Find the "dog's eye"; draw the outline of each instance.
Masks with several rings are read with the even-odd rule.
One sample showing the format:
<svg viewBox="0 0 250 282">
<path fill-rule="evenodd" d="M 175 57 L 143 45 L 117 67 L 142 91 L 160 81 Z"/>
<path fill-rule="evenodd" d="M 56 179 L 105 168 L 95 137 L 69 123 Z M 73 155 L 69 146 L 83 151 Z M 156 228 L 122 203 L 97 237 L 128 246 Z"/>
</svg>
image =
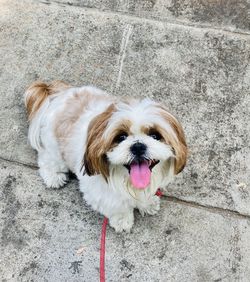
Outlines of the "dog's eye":
<svg viewBox="0 0 250 282">
<path fill-rule="evenodd" d="M 157 140 L 161 140 L 162 138 L 161 134 L 160 133 L 156 131 L 153 131 L 148 134 L 148 135 L 154 139 Z"/>
<path fill-rule="evenodd" d="M 114 141 L 117 143 L 121 143 L 123 141 L 128 137 L 127 133 L 120 133 L 120 134 L 116 136 Z"/>
</svg>

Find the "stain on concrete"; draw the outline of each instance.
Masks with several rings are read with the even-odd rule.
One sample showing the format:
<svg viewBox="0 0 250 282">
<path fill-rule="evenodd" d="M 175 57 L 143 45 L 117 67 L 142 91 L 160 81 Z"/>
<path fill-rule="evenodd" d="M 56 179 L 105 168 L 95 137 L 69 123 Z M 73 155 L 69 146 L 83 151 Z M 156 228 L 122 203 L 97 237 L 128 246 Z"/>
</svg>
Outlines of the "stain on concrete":
<svg viewBox="0 0 250 282">
<path fill-rule="evenodd" d="M 19 275 L 20 277 L 25 278 L 29 272 L 31 274 L 36 274 L 37 271 L 39 267 L 38 266 L 37 262 L 33 261 L 31 262 L 26 264 L 20 272 Z"/>
<path fill-rule="evenodd" d="M 44 209 L 47 215 L 52 215 L 54 218 L 55 220 L 58 216 L 60 211 L 60 203 L 56 201 L 49 201 L 43 198 L 42 197 L 39 193 L 38 196 L 38 198 L 37 205 L 39 209 Z"/>
<path fill-rule="evenodd" d="M 126 260 L 127 259 L 123 259 L 120 261 L 121 269 L 121 270 L 128 269 L 130 271 L 135 268 L 135 265 L 134 265 Z"/>
<path fill-rule="evenodd" d="M 207 23 L 217 25 L 235 25 L 236 28 L 246 29 L 250 30 L 250 25 L 249 16 L 248 12 L 250 8 L 250 3 L 246 0 L 230 0 L 210 1 L 206 1 L 198 0 L 192 1 L 172 0 L 170 5 L 168 9 L 174 17 L 179 18 L 184 18 L 188 19 L 192 22 L 201 23 Z"/>
<path fill-rule="evenodd" d="M 197 267 L 195 271 L 196 271 L 197 275 L 198 281 L 213 281 L 212 277 L 211 272 L 208 267 L 205 266 L 205 265 L 201 265 Z"/>
<path fill-rule="evenodd" d="M 3 194 L 3 201 L 5 204 L 5 208 L 3 212 L 4 216 L 2 233 L 1 238 L 2 245 L 7 245 L 12 244 L 18 249 L 22 249 L 28 243 L 26 243 L 28 236 L 27 231 L 18 223 L 20 222 L 15 219 L 21 207 L 21 203 L 19 201 L 16 197 L 15 193 L 15 189 L 17 182 L 17 178 L 11 175 L 8 175 L 5 180 L 3 186 L 2 190 Z"/>
<path fill-rule="evenodd" d="M 173 239 L 173 237 L 175 241 L 178 237 L 180 232 L 179 228 L 172 225 L 169 225 L 163 233 L 162 243 L 161 241 L 160 244 L 162 246 L 157 257 L 159 260 L 163 260 L 167 253 L 168 247 L 169 249 L 170 244 Z"/>
<path fill-rule="evenodd" d="M 241 281 L 240 274 L 241 276 L 241 272 L 240 269 L 242 257 L 241 255 L 241 251 L 239 245 L 240 238 L 240 234 L 239 230 L 237 226 L 234 226 L 230 241 L 231 243 L 230 255 L 229 259 L 229 263 L 232 273 L 235 274 L 235 278 L 237 281 Z"/>
<path fill-rule="evenodd" d="M 82 263 L 82 261 L 74 261 L 70 263 L 69 271 L 70 269 L 72 272 L 72 274 L 75 274 L 80 272 L 80 267 Z"/>
</svg>

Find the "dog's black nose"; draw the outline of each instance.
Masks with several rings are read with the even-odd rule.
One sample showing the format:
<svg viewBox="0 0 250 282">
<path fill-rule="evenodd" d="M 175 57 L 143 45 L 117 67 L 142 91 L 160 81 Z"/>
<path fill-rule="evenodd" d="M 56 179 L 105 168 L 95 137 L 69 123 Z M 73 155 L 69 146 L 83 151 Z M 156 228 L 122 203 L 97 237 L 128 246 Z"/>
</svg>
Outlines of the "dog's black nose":
<svg viewBox="0 0 250 282">
<path fill-rule="evenodd" d="M 147 148 L 145 144 L 138 142 L 134 144 L 130 147 L 130 151 L 134 154 L 132 155 L 138 156 L 138 157 L 143 155 L 146 151 Z"/>
</svg>

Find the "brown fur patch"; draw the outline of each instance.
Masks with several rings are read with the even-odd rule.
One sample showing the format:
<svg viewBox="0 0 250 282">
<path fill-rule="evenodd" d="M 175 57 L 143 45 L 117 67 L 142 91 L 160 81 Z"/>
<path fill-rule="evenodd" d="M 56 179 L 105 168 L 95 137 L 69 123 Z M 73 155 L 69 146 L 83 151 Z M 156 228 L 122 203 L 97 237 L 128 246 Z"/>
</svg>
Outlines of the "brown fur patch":
<svg viewBox="0 0 250 282">
<path fill-rule="evenodd" d="M 39 109 L 48 96 L 52 95 L 62 90 L 69 88 L 69 85 L 61 81 L 55 81 L 49 84 L 40 81 L 36 81 L 38 82 L 35 82 L 29 87 L 25 93 L 25 105 L 27 109 L 29 122 L 32 118 L 33 118 L 35 114 Z"/>
<path fill-rule="evenodd" d="M 171 145 L 174 150 L 175 156 L 175 174 L 177 174 L 182 171 L 186 164 L 188 152 L 185 136 L 183 129 L 181 125 L 177 120 L 177 119 L 170 114 L 164 107 L 160 106 L 159 107 L 160 111 L 159 112 L 162 118 L 166 120 L 166 121 L 171 127 L 176 135 L 177 139 L 168 132 L 163 129 L 163 128 L 156 126 L 155 128 L 163 137 L 166 143 Z"/>
<path fill-rule="evenodd" d="M 66 101 L 65 106 L 64 106 L 62 111 L 58 114 L 55 120 L 55 133 L 56 137 L 60 143 L 62 143 L 67 139 L 69 138 L 72 130 L 73 130 L 73 126 L 80 117 L 84 112 L 92 97 L 91 94 L 86 91 L 80 93 L 76 93 Z"/>
<path fill-rule="evenodd" d="M 108 151 L 112 141 L 110 142 L 111 138 L 104 140 L 103 135 L 106 128 L 107 128 L 108 122 L 115 110 L 114 104 L 111 104 L 105 111 L 94 118 L 89 125 L 88 132 L 87 140 L 86 149 L 83 160 L 83 166 L 85 167 L 85 171 L 88 175 L 101 174 L 107 180 L 109 173 L 109 165 L 106 156 L 107 151 Z"/>
<path fill-rule="evenodd" d="M 100 101 L 101 100 L 109 100 L 108 96 L 104 96 L 94 95 L 86 90 L 82 90 L 82 91 L 74 93 L 73 95 L 66 100 L 65 105 L 60 113 L 57 114 L 55 121 L 54 132 L 59 144 L 62 155 L 64 159 L 70 162 L 70 155 L 71 153 L 68 147 L 68 144 L 70 139 L 76 123 L 86 110 L 86 109 L 91 102 L 93 103 L 96 100 Z"/>
</svg>

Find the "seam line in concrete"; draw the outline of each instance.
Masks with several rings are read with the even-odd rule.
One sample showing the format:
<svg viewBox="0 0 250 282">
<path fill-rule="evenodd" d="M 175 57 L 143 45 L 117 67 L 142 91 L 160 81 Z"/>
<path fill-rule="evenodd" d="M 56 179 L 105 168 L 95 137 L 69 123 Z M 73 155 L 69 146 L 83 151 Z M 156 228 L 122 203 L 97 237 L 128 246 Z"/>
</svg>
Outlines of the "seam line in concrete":
<svg viewBox="0 0 250 282">
<path fill-rule="evenodd" d="M 31 169 L 35 170 L 39 169 L 37 168 L 39 167 L 33 164 L 29 164 L 13 160 L 7 159 L 3 157 L 0 156 L 0 160 L 3 161 L 12 163 L 20 166 L 24 166 Z"/>
<path fill-rule="evenodd" d="M 193 201 L 189 201 L 185 200 L 172 196 L 165 194 L 166 198 L 166 201 L 173 202 L 179 204 L 185 205 L 196 208 L 204 210 L 204 209 L 209 212 L 219 214 L 223 216 L 238 218 L 242 219 L 246 219 L 250 220 L 250 215 L 240 213 L 240 212 L 224 208 L 207 205 L 201 204 Z"/>
<path fill-rule="evenodd" d="M 52 0 L 51 2 L 63 7 L 75 7 L 80 8 L 94 12 L 100 13 L 108 15 L 127 17 L 134 20 L 142 20 L 149 21 L 157 23 L 163 23 L 173 25 L 181 26 L 186 28 L 203 29 L 212 30 L 212 31 L 228 33 L 232 35 L 237 35 L 249 38 L 250 34 L 249 32 L 238 30 L 233 31 L 225 28 L 222 28 L 218 26 L 213 26 L 205 24 L 194 24 L 190 22 L 185 22 L 166 20 L 156 19 L 149 17 L 141 17 L 137 15 L 132 15 L 128 13 L 119 11 L 103 10 L 87 6 L 77 5 L 78 4 L 61 3 L 55 0 Z M 41 0 L 39 0 L 39 2 L 46 5 L 47 3 Z"/>
<path fill-rule="evenodd" d="M 164 197 L 166 201 L 173 202 L 179 204 L 184 205 L 195 208 L 205 210 L 212 213 L 219 214 L 223 216 L 231 217 L 250 220 L 250 215 L 240 213 L 240 212 L 224 208 L 201 204 L 197 202 L 184 200 L 173 196 L 165 194 L 166 197 Z M 11 160 L 5 158 L 0 156 L 0 160 L 11 163 L 21 166 L 24 166 L 31 169 L 36 170 L 38 169 L 38 166 L 32 164 L 28 164 L 17 161 Z"/>
</svg>

